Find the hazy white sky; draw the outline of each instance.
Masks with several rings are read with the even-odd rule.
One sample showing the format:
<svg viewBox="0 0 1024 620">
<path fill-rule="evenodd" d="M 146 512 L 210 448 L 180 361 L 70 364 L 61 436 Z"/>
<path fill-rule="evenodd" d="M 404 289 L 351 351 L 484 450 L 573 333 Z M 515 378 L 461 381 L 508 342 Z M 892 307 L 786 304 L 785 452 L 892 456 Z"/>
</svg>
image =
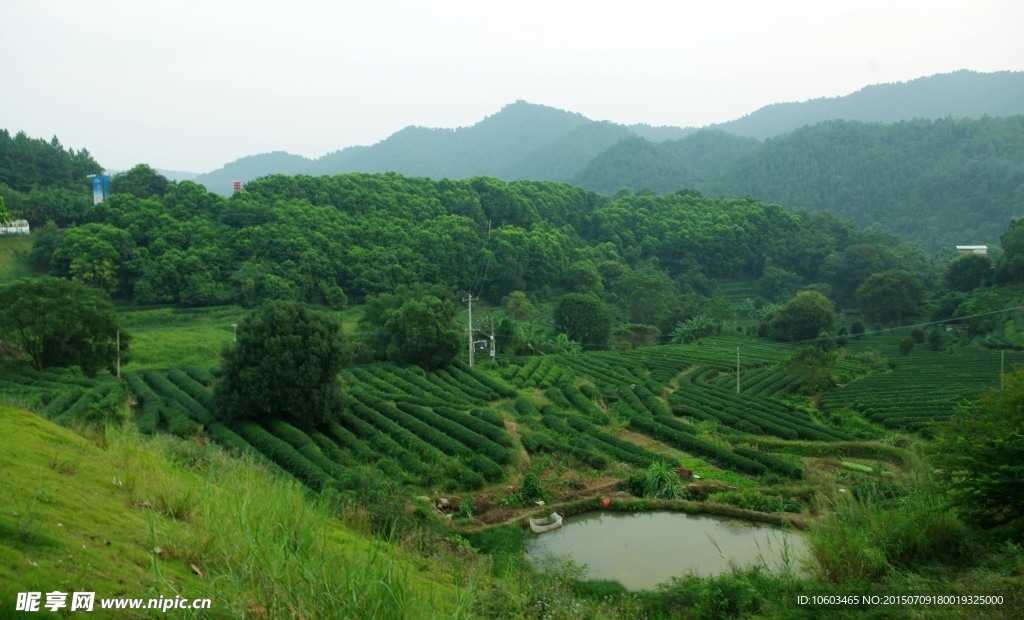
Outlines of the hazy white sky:
<svg viewBox="0 0 1024 620">
<path fill-rule="evenodd" d="M 1024 3 L 1019 0 L 922 1 L 722 0 L 631 1 L 523 0 L 499 3 L 482 0 L 365 0 L 361 2 L 316 0 L 3 0 L 0 15 L 0 127 L 47 139 L 56 134 L 66 147 L 85 148 L 106 168 L 124 169 L 141 162 L 166 169 L 206 172 L 245 155 L 278 150 L 314 157 L 348 146 L 375 143 L 405 126 L 454 127 L 471 125 L 518 99 L 581 113 L 594 120 L 696 127 L 731 120 L 770 103 L 848 94 L 872 83 L 894 82 L 963 69 L 979 71 L 1024 70 Z"/>
</svg>

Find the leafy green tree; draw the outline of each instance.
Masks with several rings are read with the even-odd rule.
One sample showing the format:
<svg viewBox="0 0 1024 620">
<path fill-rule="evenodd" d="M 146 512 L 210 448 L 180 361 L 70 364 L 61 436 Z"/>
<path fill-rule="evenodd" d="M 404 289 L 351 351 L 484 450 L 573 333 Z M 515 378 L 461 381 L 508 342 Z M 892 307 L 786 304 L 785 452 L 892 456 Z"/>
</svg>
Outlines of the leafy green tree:
<svg viewBox="0 0 1024 620">
<path fill-rule="evenodd" d="M 523 291 L 513 291 L 507 296 L 505 304 L 506 310 L 512 318 L 519 320 L 527 319 L 536 314 L 536 309 Z"/>
<path fill-rule="evenodd" d="M 856 291 L 856 297 L 859 308 L 868 320 L 885 323 L 898 322 L 907 315 L 916 312 L 924 296 L 924 289 L 918 275 L 905 270 L 890 270 L 871 275 Z"/>
<path fill-rule="evenodd" d="M 661 334 L 660 330 L 656 326 L 650 325 L 631 323 L 627 323 L 616 326 L 612 331 L 611 340 L 613 350 L 626 351 L 641 347 L 652 346 L 658 344 Z"/>
<path fill-rule="evenodd" d="M 166 193 L 171 182 L 151 167 L 145 164 L 140 164 L 127 171 L 115 175 L 111 180 L 111 194 L 126 193 L 131 194 L 140 198 L 146 198 L 156 196 L 162 196 Z"/>
<path fill-rule="evenodd" d="M 563 332 L 572 340 L 579 342 L 585 348 L 606 348 L 609 339 L 611 328 L 611 319 L 607 308 L 595 295 L 568 293 L 560 299 L 554 311 L 554 319 L 556 330 Z"/>
<path fill-rule="evenodd" d="M 811 291 L 804 291 L 799 293 L 777 311 L 770 324 L 769 331 L 773 338 L 783 341 L 798 341 L 814 339 L 824 332 L 833 332 L 835 321 L 835 311 L 833 303 L 822 294 Z"/>
<path fill-rule="evenodd" d="M 128 270 L 135 252 L 135 245 L 130 234 L 126 231 L 110 225 L 91 223 L 70 229 L 61 236 L 59 243 L 52 253 L 51 268 L 54 274 L 68 277 L 111 293 L 115 293 L 124 282 L 132 277 Z"/>
<path fill-rule="evenodd" d="M 769 263 L 765 267 L 762 275 L 758 282 L 758 286 L 763 296 L 767 299 L 772 300 L 785 299 L 790 297 L 798 291 L 804 284 L 804 279 L 797 274 Z"/>
<path fill-rule="evenodd" d="M 36 369 L 58 366 L 78 366 L 90 377 L 105 368 L 112 370 L 118 358 L 117 344 L 120 327 L 116 311 L 107 296 L 102 292 L 79 283 L 57 278 L 43 277 L 20 280 L 0 288 L 0 336 L 7 346 L 0 348 L 17 351 L 27 356 Z M 122 359 L 126 359 L 129 338 L 126 333 L 120 333 Z"/>
<path fill-rule="evenodd" d="M 4 197 L 0 194 L 0 225 L 11 221 L 10 215 L 7 209 Z"/>
<path fill-rule="evenodd" d="M 453 323 L 455 308 L 451 302 L 430 295 L 407 301 L 389 315 L 384 327 L 388 337 L 387 358 L 394 362 L 402 364 L 415 364 L 427 370 L 436 369 L 453 361 L 460 350 L 460 333 Z"/>
<path fill-rule="evenodd" d="M 647 268 L 643 268 L 628 273 L 619 278 L 614 285 L 614 290 L 619 300 L 619 305 L 629 312 L 630 320 L 635 323 L 654 324 L 671 310 L 680 301 L 676 285 L 668 274 L 663 271 Z"/>
<path fill-rule="evenodd" d="M 998 262 L 995 277 L 998 282 L 1018 282 L 1024 280 L 1024 218 L 1015 218 L 1011 222 L 1006 232 L 1000 237 L 1003 253 Z"/>
<path fill-rule="evenodd" d="M 594 264 L 588 260 L 576 261 L 569 266 L 563 275 L 565 285 L 569 290 L 579 293 L 600 293 L 603 289 L 601 276 Z"/>
<path fill-rule="evenodd" d="M 793 355 L 787 360 L 786 364 L 790 371 L 801 378 L 801 388 L 803 392 L 810 394 L 816 394 L 836 386 L 836 353 L 832 351 L 826 351 L 819 347 L 805 347 Z"/>
<path fill-rule="evenodd" d="M 934 465 L 942 474 L 947 490 L 961 514 L 970 522 L 986 527 L 1016 524 L 1015 537 L 1020 540 L 1024 531 L 1024 468 L 1024 370 L 1004 376 L 1004 390 L 987 393 L 980 401 L 963 409 L 938 430 L 931 449 Z"/>
<path fill-rule="evenodd" d="M 32 267 L 41 273 L 49 273 L 53 254 L 60 243 L 63 234 L 52 221 L 48 221 L 45 225 L 34 230 L 32 236 L 32 246 L 28 256 L 28 261 Z"/>
<path fill-rule="evenodd" d="M 972 254 L 959 255 L 951 261 L 944 275 L 944 285 L 953 291 L 968 292 L 976 288 L 988 286 L 993 282 L 994 270 L 991 259 L 986 255 Z"/>
<path fill-rule="evenodd" d="M 961 320 L 968 325 L 969 332 L 973 335 L 985 334 L 994 330 L 1000 319 L 996 312 L 1007 306 L 996 293 L 989 290 L 984 291 L 976 291 L 968 296 L 956 309 L 955 316 L 960 317 L 972 317 Z"/>
<path fill-rule="evenodd" d="M 256 420 L 284 419 L 306 426 L 325 421 L 341 409 L 341 388 L 338 375 L 344 364 L 344 350 L 339 321 L 330 316 L 293 301 L 270 301 L 246 315 L 237 327 L 237 342 L 223 352 L 223 361 L 214 390 L 215 411 L 221 420 L 251 419 Z"/>
</svg>

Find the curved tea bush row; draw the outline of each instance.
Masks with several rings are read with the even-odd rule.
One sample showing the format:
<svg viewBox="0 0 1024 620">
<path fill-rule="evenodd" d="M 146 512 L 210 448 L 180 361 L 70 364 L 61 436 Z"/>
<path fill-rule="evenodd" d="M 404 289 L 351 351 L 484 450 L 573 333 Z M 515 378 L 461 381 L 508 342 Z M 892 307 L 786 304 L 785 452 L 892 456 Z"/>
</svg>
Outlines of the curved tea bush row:
<svg viewBox="0 0 1024 620">
<path fill-rule="evenodd" d="M 455 401 L 470 407 L 471 402 L 466 399 L 460 394 L 453 394 L 449 390 L 447 397 L 437 396 L 433 393 L 445 394 L 438 386 L 431 384 L 431 391 L 425 390 L 390 372 L 390 370 L 378 365 L 354 367 L 346 370 L 341 374 L 349 382 L 351 391 L 361 391 L 371 394 L 381 400 L 408 401 L 429 406 L 441 405 L 446 402 Z"/>
<path fill-rule="evenodd" d="M 326 472 L 304 456 L 289 443 L 278 438 L 273 435 L 257 423 L 250 421 L 245 421 L 235 425 L 235 430 L 240 437 L 254 447 L 266 457 L 311 488 L 318 491 L 329 487 L 333 479 Z"/>
<path fill-rule="evenodd" d="M 307 433 L 324 455 L 330 460 L 344 467 L 356 467 L 358 463 L 351 453 L 339 447 L 336 442 L 322 432 L 313 430 Z"/>
<path fill-rule="evenodd" d="M 185 372 L 180 370 L 174 369 L 167 372 L 167 379 L 191 398 L 197 403 L 208 411 L 212 411 L 213 405 L 212 391 L 204 384 Z"/>
<path fill-rule="evenodd" d="M 204 386 L 210 386 L 214 380 L 214 374 L 212 369 L 208 368 L 189 368 L 184 371 L 186 374 L 197 382 Z"/>
<path fill-rule="evenodd" d="M 435 412 L 489 439 L 499 445 L 509 448 L 514 446 L 511 437 L 508 433 L 500 416 L 487 410 L 475 409 L 468 413 L 449 408 L 436 408 Z"/>
<path fill-rule="evenodd" d="M 513 398 L 517 396 L 517 391 L 490 376 L 482 372 L 477 372 L 461 361 L 457 360 L 448 368 L 454 375 L 470 383 L 475 383 L 488 390 L 493 394 L 495 398 Z"/>
<path fill-rule="evenodd" d="M 568 400 L 564 394 L 561 386 L 552 386 L 545 390 L 544 394 L 553 405 L 562 410 L 572 410 L 574 407 L 572 403 Z"/>
<path fill-rule="evenodd" d="M 544 360 L 544 357 L 535 356 L 529 358 L 511 375 L 507 377 L 516 387 L 523 388 L 527 382 L 531 379 Z"/>
<path fill-rule="evenodd" d="M 736 454 L 754 461 L 760 462 L 768 468 L 768 470 L 787 477 L 795 479 L 802 479 L 805 474 L 804 469 L 790 462 L 770 455 L 759 450 L 742 447 L 735 447 L 732 451 Z"/>
<path fill-rule="evenodd" d="M 549 453 L 554 454 L 568 454 L 595 470 L 604 470 L 609 465 L 608 460 L 605 456 L 581 446 L 578 442 L 562 440 L 558 438 L 550 437 L 537 433 L 523 435 L 523 447 L 531 454 Z"/>
<path fill-rule="evenodd" d="M 641 447 L 600 430 L 588 420 L 580 416 L 569 416 L 566 420 L 571 427 L 588 437 L 595 449 L 608 455 L 619 461 L 639 467 L 645 468 L 655 461 L 664 461 L 674 465 L 677 463 L 672 459 L 647 450 Z"/>
<path fill-rule="evenodd" d="M 82 398 L 77 401 L 69 408 L 55 418 L 58 423 L 66 423 L 73 420 L 87 423 L 104 421 L 109 418 L 120 419 L 124 411 L 128 396 L 127 390 L 121 383 L 107 383 L 91 390 Z M 92 399 L 87 398 L 92 395 Z"/>
<path fill-rule="evenodd" d="M 139 414 L 136 419 L 136 423 L 141 432 L 151 435 L 157 431 L 162 415 L 163 402 L 145 381 L 141 372 L 124 373 L 124 377 L 139 406 Z"/>
<path fill-rule="evenodd" d="M 68 409 L 84 395 L 86 391 L 80 387 L 66 387 L 52 396 L 52 399 L 39 411 L 43 416 L 49 419 L 54 419 Z"/>
<path fill-rule="evenodd" d="M 533 403 L 526 398 L 521 396 L 515 401 L 515 408 L 518 414 L 525 417 L 539 417 L 540 413 Z"/>
<path fill-rule="evenodd" d="M 512 462 L 512 452 L 507 448 L 447 417 L 443 416 L 428 408 L 408 403 L 401 403 L 397 406 L 402 411 L 439 430 L 469 449 L 483 455 L 499 465 L 506 465 Z"/>
<path fill-rule="evenodd" d="M 464 386 L 448 372 L 444 369 L 439 369 L 427 375 L 428 381 L 433 383 L 441 389 L 443 393 L 450 393 L 457 394 L 461 396 L 460 400 L 466 401 L 467 400 L 474 405 L 481 405 L 490 402 L 492 399 L 490 394 L 481 390 L 476 390 L 469 386 Z"/>
<path fill-rule="evenodd" d="M 561 392 L 567 402 L 578 411 L 599 424 L 607 424 L 609 420 L 608 416 L 589 398 L 578 388 L 572 384 L 566 384 L 562 386 Z"/>
<path fill-rule="evenodd" d="M 725 469 L 731 469 L 752 474 L 763 474 L 767 468 L 761 463 L 736 454 L 730 450 L 700 439 L 693 435 L 665 425 L 659 419 L 636 417 L 629 421 L 630 428 L 666 443 L 677 449 L 700 456 Z"/>
<path fill-rule="evenodd" d="M 359 462 L 367 463 L 371 463 L 379 460 L 381 455 L 376 452 L 372 449 L 363 441 L 348 429 L 334 421 L 329 421 L 326 426 L 326 430 L 330 439 L 341 449 L 352 453 Z"/>
<path fill-rule="evenodd" d="M 410 458 L 399 456 L 399 464 L 408 471 L 422 474 L 424 481 L 435 483 L 457 484 L 459 488 L 474 490 L 483 486 L 484 478 L 461 462 L 447 457 L 442 451 L 421 439 L 417 435 L 359 399 L 367 400 L 366 396 L 357 394 L 349 407 L 349 412 L 377 429 L 419 461 L 419 465 L 410 470 L 407 466 Z M 383 403 L 376 403 L 384 410 Z"/>
<path fill-rule="evenodd" d="M 340 417 L 340 426 L 351 432 L 359 442 L 366 442 L 374 454 L 373 461 L 383 463 L 393 461 L 399 471 L 403 473 L 403 478 L 410 475 L 423 476 L 429 473 L 431 468 L 420 457 L 404 447 L 393 438 L 353 413 L 357 407 L 353 406 L 348 409 L 348 414 Z M 332 435 L 337 436 L 333 429 Z"/>
<path fill-rule="evenodd" d="M 669 400 L 680 401 L 716 417 L 723 412 L 762 429 L 769 434 L 773 434 L 785 438 L 802 438 L 816 440 L 850 440 L 849 435 L 813 422 L 808 415 L 778 401 L 766 398 L 754 398 L 723 389 L 707 387 L 701 389 L 677 390 Z"/>
<path fill-rule="evenodd" d="M 405 368 L 389 364 L 367 366 L 371 371 L 386 374 L 389 380 L 395 381 L 396 387 L 401 389 L 407 394 L 422 396 L 423 401 L 418 403 L 427 406 L 462 404 L 468 407 L 473 405 L 475 401 L 459 391 L 452 390 L 447 387 L 442 387 L 431 381 L 416 367 Z M 434 405 L 426 404 L 428 400 L 439 401 Z M 417 402 L 410 399 L 405 399 L 409 402 Z"/>
<path fill-rule="evenodd" d="M 487 481 L 494 482 L 500 480 L 505 476 L 502 469 L 497 463 L 409 413 L 399 408 L 386 403 L 377 403 L 374 409 L 392 421 L 415 435 L 427 444 L 441 451 L 442 454 L 450 458 L 458 457 L 468 463 L 473 463 L 469 466 Z"/>
<path fill-rule="evenodd" d="M 184 411 L 188 417 L 203 425 L 211 424 L 216 421 L 208 409 L 194 399 L 158 371 L 152 370 L 143 371 L 143 377 L 147 384 L 165 403 L 165 409 L 176 409 Z"/>
<path fill-rule="evenodd" d="M 307 433 L 282 420 L 270 420 L 264 425 L 265 429 L 276 437 L 288 443 L 311 462 L 316 465 L 334 479 L 344 479 L 349 472 L 338 463 L 326 457 L 313 440 Z"/>
<path fill-rule="evenodd" d="M 249 454 L 263 458 L 262 454 L 235 432 L 222 424 L 218 423 L 214 423 L 204 429 L 207 435 L 223 447 L 241 454 Z"/>
</svg>

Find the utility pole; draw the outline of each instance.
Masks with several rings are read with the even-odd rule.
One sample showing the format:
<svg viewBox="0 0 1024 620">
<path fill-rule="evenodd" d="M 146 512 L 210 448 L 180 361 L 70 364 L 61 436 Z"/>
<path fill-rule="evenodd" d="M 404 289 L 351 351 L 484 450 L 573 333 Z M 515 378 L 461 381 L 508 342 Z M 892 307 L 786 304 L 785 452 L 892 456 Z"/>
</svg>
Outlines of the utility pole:
<svg viewBox="0 0 1024 620">
<path fill-rule="evenodd" d="M 492 361 L 496 360 L 496 346 L 495 331 L 493 317 L 493 312 L 491 312 L 489 317 L 490 319 L 490 326 L 491 330 L 490 337 L 490 356 Z"/>
<path fill-rule="evenodd" d="M 471 291 L 463 301 L 468 301 L 468 324 L 467 328 L 468 350 L 468 363 L 471 368 L 474 363 L 474 348 L 473 335 L 474 333 L 472 321 L 472 305 L 473 297 Z"/>
</svg>

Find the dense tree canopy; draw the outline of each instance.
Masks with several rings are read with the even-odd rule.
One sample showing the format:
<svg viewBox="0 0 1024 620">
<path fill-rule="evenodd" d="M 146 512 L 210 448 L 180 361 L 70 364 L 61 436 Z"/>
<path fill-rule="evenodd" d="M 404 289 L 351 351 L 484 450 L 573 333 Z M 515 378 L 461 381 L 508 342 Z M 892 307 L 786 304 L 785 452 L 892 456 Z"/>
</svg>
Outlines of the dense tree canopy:
<svg viewBox="0 0 1024 620">
<path fill-rule="evenodd" d="M 101 292 L 79 283 L 57 278 L 44 277 L 25 279 L 0 287 L 0 338 L 3 352 L 26 355 L 35 368 L 77 366 L 90 376 L 103 369 L 113 370 L 118 357 L 117 345 L 120 328 L 116 311 L 108 298 Z M 127 351 L 129 336 L 122 332 L 119 337 L 122 355 Z"/>
<path fill-rule="evenodd" d="M 975 254 L 966 254 L 955 257 L 949 264 L 944 275 L 944 285 L 953 291 L 968 292 L 976 288 L 990 285 L 993 281 L 994 270 L 992 261 L 987 255 Z"/>
<path fill-rule="evenodd" d="M 329 315 L 311 309 L 299 302 L 271 301 L 255 309 L 240 322 L 237 328 L 237 342 L 223 352 L 223 360 L 214 391 L 215 410 L 220 418 L 226 421 L 238 419 L 286 419 L 302 425 L 314 424 L 326 420 L 341 408 L 341 390 L 338 375 L 345 359 L 339 323 Z"/>
<path fill-rule="evenodd" d="M 856 295 L 859 308 L 867 319 L 884 323 L 898 322 L 904 317 L 917 311 L 924 296 L 924 289 L 918 276 L 908 270 L 890 270 L 871 275 L 857 290 Z"/>
<path fill-rule="evenodd" d="M 606 348 L 610 336 L 611 328 L 611 320 L 606 306 L 595 296 L 590 294 L 570 293 L 560 299 L 555 309 L 554 316 L 555 327 L 556 331 L 565 333 L 570 339 L 580 343 L 585 349 Z"/>
<path fill-rule="evenodd" d="M 770 326 L 770 333 L 774 338 L 784 341 L 802 341 L 818 338 L 820 334 L 833 332 L 835 321 L 835 311 L 833 303 L 821 293 L 810 291 L 802 291 L 795 296 L 779 309 Z"/>
<path fill-rule="evenodd" d="M 981 401 L 964 409 L 939 430 L 932 448 L 935 465 L 948 483 L 948 491 L 954 499 L 958 510 L 970 520 L 985 527 L 1017 523 L 1016 536 L 1019 540 L 1024 515 L 1024 445 L 1024 371 L 1005 376 L 1004 390 L 987 394 Z"/>
</svg>

